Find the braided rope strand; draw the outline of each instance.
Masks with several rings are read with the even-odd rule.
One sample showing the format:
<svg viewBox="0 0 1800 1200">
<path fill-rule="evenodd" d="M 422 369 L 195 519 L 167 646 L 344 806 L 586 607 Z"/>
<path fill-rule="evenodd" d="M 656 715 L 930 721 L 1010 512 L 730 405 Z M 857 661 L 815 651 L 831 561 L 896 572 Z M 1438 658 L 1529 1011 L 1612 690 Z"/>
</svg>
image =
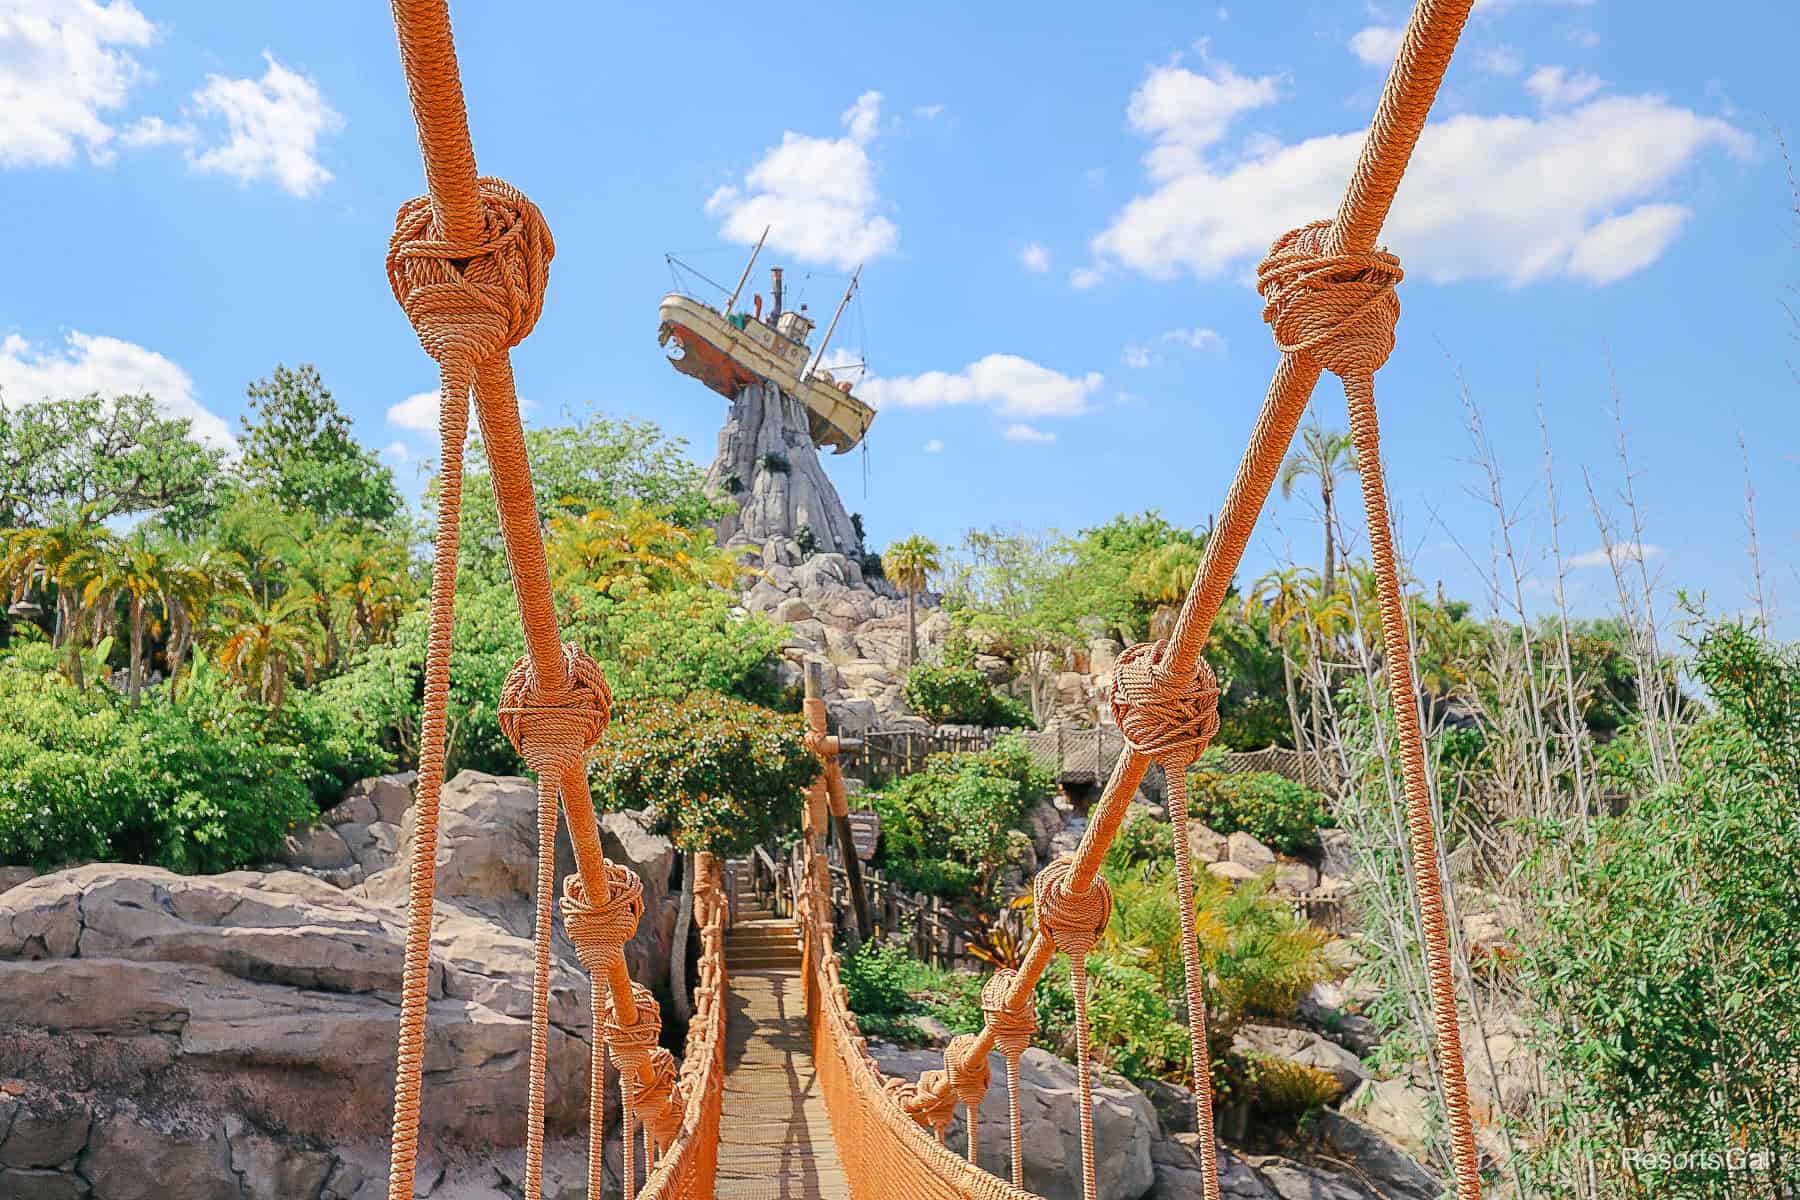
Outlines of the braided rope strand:
<svg viewBox="0 0 1800 1200">
<path fill-rule="evenodd" d="M 444 778 L 446 736 L 464 444 L 467 432 L 470 380 L 467 370 L 447 364 L 442 371 L 440 402 L 440 484 L 438 520 L 435 533 L 423 699 L 419 770 L 415 799 L 414 843 L 409 868 L 407 917 L 396 1063 L 389 1180 L 389 1200 L 412 1200 L 416 1167 L 428 994 L 440 796 Z"/>
</svg>

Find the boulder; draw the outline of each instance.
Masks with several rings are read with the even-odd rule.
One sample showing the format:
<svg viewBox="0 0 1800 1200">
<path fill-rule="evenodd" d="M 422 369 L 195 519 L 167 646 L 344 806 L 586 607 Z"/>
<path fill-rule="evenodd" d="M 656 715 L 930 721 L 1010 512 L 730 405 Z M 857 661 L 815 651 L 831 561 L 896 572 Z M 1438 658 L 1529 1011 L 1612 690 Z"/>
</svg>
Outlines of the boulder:
<svg viewBox="0 0 1800 1200">
<path fill-rule="evenodd" d="M 827 711 L 831 726 L 837 733 L 848 736 L 861 736 L 877 725 L 878 713 L 873 701 L 859 698 L 827 698 Z"/>
<path fill-rule="evenodd" d="M 744 595 L 743 600 L 744 607 L 751 611 L 767 614 L 773 612 L 783 600 L 787 598 L 787 593 L 764 577 L 758 580 Z"/>
<path fill-rule="evenodd" d="M 1234 884 L 1254 880 L 1260 877 L 1260 872 L 1242 864 L 1230 861 L 1207 863 L 1205 869 L 1211 874 Z"/>
<path fill-rule="evenodd" d="M 679 891 L 672 889 L 679 852 L 671 840 L 648 829 L 649 820 L 643 812 L 606 813 L 600 820 L 601 845 L 609 861 L 633 868 L 642 880 L 645 911 L 636 934 L 626 943 L 625 956 L 633 978 L 645 982 L 666 977 L 679 905 Z"/>
<path fill-rule="evenodd" d="M 1342 1106 L 1342 1112 L 1371 1128 L 1415 1157 L 1424 1155 L 1431 1123 L 1428 1092 L 1402 1078 L 1369 1080 L 1360 1085 Z"/>
<path fill-rule="evenodd" d="M 1378 1194 L 1354 1178 L 1277 1156 L 1251 1156 L 1245 1160 L 1266 1186 L 1269 1195 L 1280 1200 L 1383 1200 Z"/>
<path fill-rule="evenodd" d="M 1198 1136 L 1187 1133 L 1179 1133 L 1169 1137 L 1157 1139 L 1152 1146 L 1154 1184 L 1144 1200 L 1205 1200 Z M 1221 1196 L 1226 1200 L 1273 1200 L 1273 1196 L 1260 1177 L 1229 1149 L 1219 1146 L 1216 1151 Z"/>
<path fill-rule="evenodd" d="M 1188 825 L 1188 838 L 1192 861 L 1203 864 L 1217 862 L 1227 858 L 1228 839 L 1197 820 L 1189 820 Z"/>
<path fill-rule="evenodd" d="M 1256 1053 L 1289 1060 L 1324 1071 L 1336 1078 L 1343 1091 L 1349 1092 L 1370 1075 L 1356 1054 L 1308 1029 L 1247 1023 L 1234 1032 L 1232 1047 L 1238 1053 Z"/>
<path fill-rule="evenodd" d="M 776 606 L 773 614 L 776 621 L 790 624 L 813 619 L 813 610 L 806 600 L 798 596 L 793 596 L 780 601 Z"/>
<path fill-rule="evenodd" d="M 1438 1200 L 1445 1192 L 1444 1184 L 1412 1157 L 1398 1149 L 1372 1128 L 1330 1109 L 1322 1109 L 1315 1118 L 1313 1129 L 1321 1144 L 1334 1158 L 1353 1164 L 1384 1200 Z"/>
<path fill-rule="evenodd" d="M 1378 1027 L 1367 1017 L 1348 1011 L 1345 994 L 1337 984 L 1321 982 L 1315 984 L 1300 1001 L 1298 1015 L 1303 1022 L 1332 1041 L 1344 1047 L 1360 1059 L 1368 1055 L 1381 1044 L 1382 1036 Z"/>
<path fill-rule="evenodd" d="M 801 528 L 808 530 L 816 551 L 831 552 L 814 556 L 839 558 L 858 544 L 853 524 L 819 459 L 805 405 L 773 384 L 760 380 L 741 389 L 733 399 L 718 439 L 718 455 L 706 474 L 707 490 L 713 495 L 734 500 L 737 506 L 718 521 L 718 536 L 729 543 L 741 536 L 760 545 L 778 561 L 797 555 Z"/>
<path fill-rule="evenodd" d="M 417 775 L 413 770 L 363 779 L 352 785 L 341 804 L 326 814 L 326 821 L 339 825 L 343 821 L 333 817 L 338 810 L 359 800 L 366 801 L 373 815 L 359 817 L 363 823 L 377 820 L 399 826 L 403 821 L 407 810 L 412 804 Z"/>
<path fill-rule="evenodd" d="M 292 867 L 324 872 L 334 871 L 355 866 L 355 858 L 339 833 L 331 825 L 315 824 L 288 834 L 284 840 L 282 860 Z"/>
<path fill-rule="evenodd" d="M 35 877 L 37 873 L 33 868 L 22 866 L 0 867 L 0 894 Z"/>
<path fill-rule="evenodd" d="M 1020 826 L 1030 835 L 1034 849 L 1040 862 L 1049 860 L 1054 839 L 1063 827 L 1065 819 L 1063 814 L 1050 799 L 1045 798 L 1038 801 L 1025 811 L 1020 820 Z"/>
<path fill-rule="evenodd" d="M 1273 851 L 1249 833 L 1237 832 L 1229 835 L 1227 842 L 1227 857 L 1230 862 L 1247 867 L 1256 872 L 1260 872 L 1276 866 L 1277 859 Z"/>
<path fill-rule="evenodd" d="M 1050 1200 L 1080 1200 L 1082 1192 L 1079 1126 L 1075 1118 L 1079 1094 L 1076 1066 L 1044 1050 L 1032 1047 L 1021 1058 L 1021 1120 L 1026 1189 Z M 1155 1111 L 1148 1098 L 1122 1078 L 1097 1071 L 1094 1090 L 1094 1129 L 1100 1200 L 1139 1200 L 1155 1182 L 1151 1151 L 1158 1129 Z M 981 1167 L 1004 1178 L 1010 1178 L 1009 1122 L 1004 1060 L 996 1053 L 990 1057 L 991 1077 L 998 1082 L 989 1088 L 979 1109 L 978 1159 Z M 909 1051 L 878 1043 L 870 1046 L 883 1072 L 915 1082 L 922 1071 L 942 1069 L 941 1052 Z M 961 1107 L 946 1139 L 953 1152 L 967 1154 Z"/>
<path fill-rule="evenodd" d="M 1319 869 L 1322 875 L 1333 876 L 1345 879 L 1353 878 L 1356 874 L 1353 835 L 1346 829 L 1320 829 L 1319 834 L 1321 845 L 1321 857 Z"/>
<path fill-rule="evenodd" d="M 1275 886 L 1278 890 L 1295 893 L 1310 893 L 1317 884 L 1317 874 L 1312 867 L 1304 863 L 1292 861 L 1280 861 L 1275 868 L 1274 880 Z"/>
</svg>

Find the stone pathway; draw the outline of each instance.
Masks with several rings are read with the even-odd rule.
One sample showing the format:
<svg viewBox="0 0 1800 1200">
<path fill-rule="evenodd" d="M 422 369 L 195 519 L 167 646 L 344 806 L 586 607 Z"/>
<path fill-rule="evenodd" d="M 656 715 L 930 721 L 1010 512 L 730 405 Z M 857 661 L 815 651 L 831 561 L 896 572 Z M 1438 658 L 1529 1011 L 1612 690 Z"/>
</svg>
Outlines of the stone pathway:
<svg viewBox="0 0 1800 1200">
<path fill-rule="evenodd" d="M 813 1070 L 810 1033 L 805 1013 L 805 987 L 795 925 L 764 910 L 742 908 L 726 939 L 728 990 L 726 1063 L 715 1196 L 721 1200 L 849 1200 L 849 1187 L 837 1155 L 823 1096 Z"/>
</svg>

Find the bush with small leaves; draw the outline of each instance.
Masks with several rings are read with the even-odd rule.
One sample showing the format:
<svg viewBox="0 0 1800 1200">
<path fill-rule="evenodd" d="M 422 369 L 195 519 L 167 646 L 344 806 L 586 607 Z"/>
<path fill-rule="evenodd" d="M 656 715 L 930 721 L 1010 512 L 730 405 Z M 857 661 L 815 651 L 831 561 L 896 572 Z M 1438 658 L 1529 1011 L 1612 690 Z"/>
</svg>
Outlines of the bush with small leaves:
<svg viewBox="0 0 1800 1200">
<path fill-rule="evenodd" d="M 1321 795 L 1275 773 L 1217 774 L 1200 770 L 1190 776 L 1190 817 L 1221 833 L 1245 832 L 1281 852 L 1291 854 L 1319 848 L 1319 830 L 1334 823 Z"/>
</svg>

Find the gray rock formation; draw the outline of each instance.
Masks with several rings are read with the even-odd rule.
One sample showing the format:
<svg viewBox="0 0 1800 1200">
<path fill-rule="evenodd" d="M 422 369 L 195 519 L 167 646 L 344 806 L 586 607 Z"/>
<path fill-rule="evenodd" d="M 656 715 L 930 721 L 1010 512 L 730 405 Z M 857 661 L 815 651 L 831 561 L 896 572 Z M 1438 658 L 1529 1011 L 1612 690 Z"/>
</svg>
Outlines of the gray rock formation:
<svg viewBox="0 0 1800 1200">
<path fill-rule="evenodd" d="M 732 402 L 726 423 L 719 434 L 719 452 L 706 477 L 709 491 L 736 500 L 737 511 L 724 517 L 719 526 L 720 542 L 762 544 L 773 538 L 795 539 L 803 526 L 810 530 L 816 553 L 847 554 L 857 549 L 857 539 L 847 511 L 822 466 L 810 434 L 805 406 L 766 381 L 744 389 Z"/>
<path fill-rule="evenodd" d="M 1021 1113 L 1026 1189 L 1051 1200 L 1080 1200 L 1082 1193 L 1080 1140 L 1077 1113 L 1079 1096 L 1076 1066 L 1044 1050 L 1033 1048 L 1023 1054 Z M 1151 1154 L 1159 1127 L 1151 1102 L 1125 1079 L 1098 1071 L 1093 1095 L 1096 1160 L 1105 1166 L 1097 1174 L 1101 1200 L 1139 1200 L 1155 1182 Z M 983 1169 L 1010 1178 L 1009 1124 L 1004 1061 L 997 1053 L 990 1059 L 991 1075 L 998 1082 L 989 1088 L 979 1110 L 978 1159 Z M 924 1070 L 942 1069 L 942 1054 L 934 1051 L 910 1051 L 876 1043 L 871 1047 L 884 1073 L 915 1081 Z M 959 1154 L 966 1153 L 961 1110 L 946 1137 L 947 1144 Z"/>
<path fill-rule="evenodd" d="M 349 889 L 294 869 L 188 877 L 149 867 L 93 864 L 31 879 L 0 894 L 0 1063 L 0 1196 L 123 1200 L 165 1195 L 370 1200 L 383 1195 L 403 940 L 407 822 L 399 862 Z M 443 789 L 427 1047 L 420 1195 L 471 1200 L 516 1196 L 530 1032 L 535 791 L 529 781 L 464 773 Z M 551 978 L 550 1128 L 560 1141 L 550 1154 L 546 1196 L 578 1196 L 586 1191 L 583 1140 L 588 1060 L 588 980 L 560 938 Z M 666 966 L 675 903 L 668 886 L 674 849 L 633 814 L 610 814 L 603 835 L 608 855 L 642 871 L 650 910 L 628 953 L 638 977 L 654 984 Z M 335 830 L 393 824 L 405 799 L 401 782 L 377 780 L 354 791 Z"/>
</svg>

